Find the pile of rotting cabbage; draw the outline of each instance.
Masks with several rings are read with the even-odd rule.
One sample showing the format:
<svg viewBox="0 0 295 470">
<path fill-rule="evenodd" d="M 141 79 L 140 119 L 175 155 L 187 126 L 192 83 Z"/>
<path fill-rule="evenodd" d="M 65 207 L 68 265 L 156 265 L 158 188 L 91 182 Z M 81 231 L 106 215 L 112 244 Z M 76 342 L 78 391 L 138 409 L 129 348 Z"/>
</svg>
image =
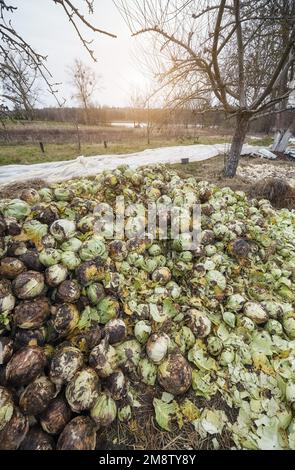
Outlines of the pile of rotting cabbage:
<svg viewBox="0 0 295 470">
<path fill-rule="evenodd" d="M 74 180 L 37 191 L 25 189 L 17 200 L 0 200 L 1 263 L 0 268 L 1 369 L 0 380 L 0 448 L 5 449 L 93 449 L 98 446 L 100 433 L 112 423 L 130 421 L 141 404 L 141 397 L 135 385 L 139 383 L 153 390 L 154 419 L 162 433 L 190 422 L 198 437 L 212 437 L 214 447 L 218 447 L 218 437 L 224 432 L 230 434 L 233 448 L 256 449 L 295 449 L 295 214 L 285 210 L 275 211 L 267 200 L 248 200 L 244 193 L 225 188 L 221 190 L 193 178 L 181 179 L 176 173 L 161 165 L 133 171 L 126 167 L 101 174 L 94 179 Z M 97 215 L 94 209 L 99 202 L 115 205 L 116 196 L 124 195 L 125 204 L 139 203 L 143 211 L 150 201 L 178 206 L 200 202 L 202 210 L 202 242 L 198 249 L 184 251 L 185 234 L 175 241 L 134 237 L 118 240 L 111 239 L 106 228 L 104 237 L 93 232 L 93 228 Z M 226 410 L 197 405 L 200 396 L 204 404 L 217 394 L 221 393 L 228 406 L 236 411 L 236 420 L 229 419 Z M 131 231 L 139 225 L 130 208 L 125 223 Z"/>
</svg>

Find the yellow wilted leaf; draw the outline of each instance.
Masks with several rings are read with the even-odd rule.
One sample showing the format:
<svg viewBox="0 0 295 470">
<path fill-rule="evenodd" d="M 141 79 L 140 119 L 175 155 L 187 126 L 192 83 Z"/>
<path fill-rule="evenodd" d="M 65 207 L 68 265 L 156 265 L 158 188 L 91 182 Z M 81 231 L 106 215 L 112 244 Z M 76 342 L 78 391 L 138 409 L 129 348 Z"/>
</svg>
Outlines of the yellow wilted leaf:
<svg viewBox="0 0 295 470">
<path fill-rule="evenodd" d="M 253 353 L 252 360 L 253 358 L 253 364 L 256 369 L 260 370 L 266 374 L 268 375 L 275 376 L 275 372 L 268 359 L 267 356 L 261 353 Z"/>
<path fill-rule="evenodd" d="M 19 241 L 33 241 L 38 251 L 40 251 L 44 248 L 42 243 L 38 238 L 31 235 L 30 236 L 23 231 L 19 234 L 20 235 L 14 236 L 14 240 Z"/>
<path fill-rule="evenodd" d="M 23 231 L 18 235 L 14 236 L 14 240 L 21 241 L 28 241 L 29 239 L 28 235 Z"/>
<path fill-rule="evenodd" d="M 191 422 L 199 418 L 200 414 L 200 412 L 199 410 L 190 399 L 185 399 L 183 403 L 181 404 L 180 405 L 181 412 L 184 417 L 190 422 Z"/>
<path fill-rule="evenodd" d="M 131 335 L 133 334 L 133 330 L 134 328 L 133 323 L 131 318 L 128 318 L 124 320 L 125 322 L 125 324 L 127 332 L 127 336 Z"/>
<path fill-rule="evenodd" d="M 207 281 L 205 277 L 200 277 L 198 280 L 198 284 L 201 286 L 205 286 L 207 285 Z"/>
<path fill-rule="evenodd" d="M 128 428 L 129 428 L 131 432 L 135 433 L 139 431 L 138 425 L 136 420 L 135 419 L 128 421 Z"/>
<path fill-rule="evenodd" d="M 184 423 L 183 422 L 183 415 L 180 408 L 177 404 L 177 402 L 174 401 L 174 403 L 176 403 L 177 407 L 176 416 L 177 422 L 179 429 L 182 429 Z"/>
<path fill-rule="evenodd" d="M 127 298 L 129 295 L 130 294 L 129 289 L 125 288 L 122 288 L 121 293 L 121 297 L 123 298 Z"/>
<path fill-rule="evenodd" d="M 123 309 L 125 314 L 130 316 L 133 315 L 133 312 L 130 308 L 127 303 L 125 305 L 124 303 Z"/>
<path fill-rule="evenodd" d="M 288 358 L 290 354 L 290 350 L 291 351 L 289 348 L 288 350 L 282 351 L 279 352 L 278 357 L 282 359 Z"/>
<path fill-rule="evenodd" d="M 214 286 L 214 292 L 215 298 L 219 300 L 223 300 L 223 299 L 225 295 L 223 290 L 218 286 Z"/>
</svg>

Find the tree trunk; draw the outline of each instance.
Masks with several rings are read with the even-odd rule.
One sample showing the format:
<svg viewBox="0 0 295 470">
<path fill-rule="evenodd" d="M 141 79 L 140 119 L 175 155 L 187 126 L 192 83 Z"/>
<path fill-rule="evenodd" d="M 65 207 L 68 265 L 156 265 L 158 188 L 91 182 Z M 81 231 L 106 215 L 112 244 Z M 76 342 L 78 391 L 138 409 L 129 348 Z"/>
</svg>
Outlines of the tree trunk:
<svg viewBox="0 0 295 470">
<path fill-rule="evenodd" d="M 78 120 L 77 119 L 75 124 L 76 124 L 77 137 L 78 145 L 78 152 L 81 152 L 81 146 L 80 133 L 78 124 Z"/>
<path fill-rule="evenodd" d="M 288 129 L 284 130 L 281 130 L 276 132 L 274 143 L 272 147 L 272 151 L 281 152 L 283 153 L 286 149 L 288 145 L 289 140 L 292 135 L 292 132 Z"/>
<path fill-rule="evenodd" d="M 234 177 L 236 173 L 242 148 L 248 130 L 249 124 L 249 116 L 244 114 L 237 115 L 237 117 L 235 130 L 230 149 L 229 153 L 226 160 L 224 171 L 224 175 L 227 177 Z"/>
<path fill-rule="evenodd" d="M 288 128 L 281 129 L 277 130 L 272 148 L 272 151 L 283 152 L 285 152 L 286 148 L 287 148 L 290 137 L 292 137 L 293 133 L 295 129 L 295 117 L 294 117 Z"/>
</svg>

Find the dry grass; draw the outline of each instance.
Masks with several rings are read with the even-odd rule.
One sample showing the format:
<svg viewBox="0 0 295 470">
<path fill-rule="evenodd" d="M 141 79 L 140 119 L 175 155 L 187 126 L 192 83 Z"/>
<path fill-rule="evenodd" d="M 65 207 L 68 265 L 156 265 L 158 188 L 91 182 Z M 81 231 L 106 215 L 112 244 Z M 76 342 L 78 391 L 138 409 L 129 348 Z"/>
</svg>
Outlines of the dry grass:
<svg viewBox="0 0 295 470">
<path fill-rule="evenodd" d="M 28 180 L 24 182 L 19 182 L 10 184 L 1 188 L 0 191 L 0 199 L 11 198 L 11 199 L 20 197 L 19 196 L 23 189 L 29 188 L 40 189 L 47 186 L 47 184 L 44 180 L 40 179 L 34 179 L 32 180 Z"/>
<path fill-rule="evenodd" d="M 250 189 L 250 194 L 256 198 L 267 199 L 271 202 L 274 207 L 278 208 L 282 208 L 286 207 L 291 209 L 295 207 L 295 189 L 290 186 L 286 181 L 278 178 L 267 178 L 267 179 L 259 181 L 253 185 Z"/>
<path fill-rule="evenodd" d="M 160 397 L 163 391 L 156 385 L 154 388 L 132 383 L 138 393 L 138 398 L 141 404 L 140 408 L 134 408 L 132 419 L 127 423 L 116 422 L 108 428 L 101 431 L 98 442 L 98 449 L 112 449 L 117 450 L 121 449 L 144 450 L 187 450 L 191 449 L 200 450 L 205 450 L 214 449 L 213 439 L 217 439 L 220 449 L 230 449 L 234 444 L 230 436 L 229 432 L 225 430 L 221 435 L 209 435 L 205 438 L 201 438 L 192 425 L 186 421 L 180 430 L 176 423 L 172 423 L 170 432 L 162 430 L 158 427 L 155 421 L 155 415 L 152 401 L 154 397 Z M 230 422 L 235 422 L 237 415 L 237 410 L 229 408 L 219 392 L 210 400 L 206 400 L 200 397 L 196 397 L 194 392 L 190 391 L 186 396 L 201 410 L 205 408 L 224 411 Z"/>
<path fill-rule="evenodd" d="M 38 144 L 41 140 L 45 144 L 77 144 L 78 140 L 78 133 L 75 123 L 32 122 L 20 122 L 8 125 L 4 128 L 0 128 L 0 143 L 13 145 L 32 144 Z M 89 144 L 102 144 L 104 140 L 111 144 L 138 141 L 143 144 L 147 141 L 147 132 L 146 128 L 138 128 L 119 126 L 85 125 L 79 125 L 79 134 L 82 145 Z M 212 142 L 217 140 L 220 142 L 230 140 L 230 133 L 224 130 L 218 131 L 211 129 L 201 129 L 187 128 L 184 126 L 169 126 L 167 127 L 153 127 L 150 132 L 152 140 L 171 140 L 176 139 L 181 143 L 186 141 L 187 139 L 192 140 L 196 143 L 203 143 L 204 138 L 210 137 Z"/>
</svg>

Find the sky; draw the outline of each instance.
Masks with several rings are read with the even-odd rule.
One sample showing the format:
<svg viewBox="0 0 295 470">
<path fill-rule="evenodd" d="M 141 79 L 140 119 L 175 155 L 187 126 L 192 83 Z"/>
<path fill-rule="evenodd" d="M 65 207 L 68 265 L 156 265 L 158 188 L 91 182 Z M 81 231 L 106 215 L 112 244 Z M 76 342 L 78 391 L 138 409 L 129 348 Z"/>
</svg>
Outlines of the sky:
<svg viewBox="0 0 295 470">
<path fill-rule="evenodd" d="M 10 4 L 17 6 L 18 10 L 11 15 L 14 28 L 40 53 L 48 56 L 47 64 L 55 82 L 62 82 L 62 86 L 59 87 L 61 96 L 67 100 L 66 105 L 74 104 L 71 98 L 73 91 L 69 83 L 70 79 L 67 71 L 76 57 L 93 68 L 97 74 L 101 76 L 101 88 L 96 92 L 95 103 L 100 105 L 119 106 L 130 106 L 130 97 L 135 91 L 141 91 L 148 87 L 151 79 L 146 70 L 141 70 L 141 66 L 134 58 L 139 52 L 139 42 L 145 40 L 132 38 L 128 28 L 111 0 L 95 0 L 95 13 L 88 18 L 98 27 L 118 35 L 117 40 L 82 28 L 83 35 L 89 39 L 95 39 L 90 48 L 94 49 L 97 62 L 94 63 L 83 46 L 65 15 L 61 7 L 50 0 L 10 0 Z M 43 105 L 55 105 L 54 99 L 48 95 L 43 100 Z M 84 1 L 74 0 L 77 6 L 82 5 Z"/>
</svg>

